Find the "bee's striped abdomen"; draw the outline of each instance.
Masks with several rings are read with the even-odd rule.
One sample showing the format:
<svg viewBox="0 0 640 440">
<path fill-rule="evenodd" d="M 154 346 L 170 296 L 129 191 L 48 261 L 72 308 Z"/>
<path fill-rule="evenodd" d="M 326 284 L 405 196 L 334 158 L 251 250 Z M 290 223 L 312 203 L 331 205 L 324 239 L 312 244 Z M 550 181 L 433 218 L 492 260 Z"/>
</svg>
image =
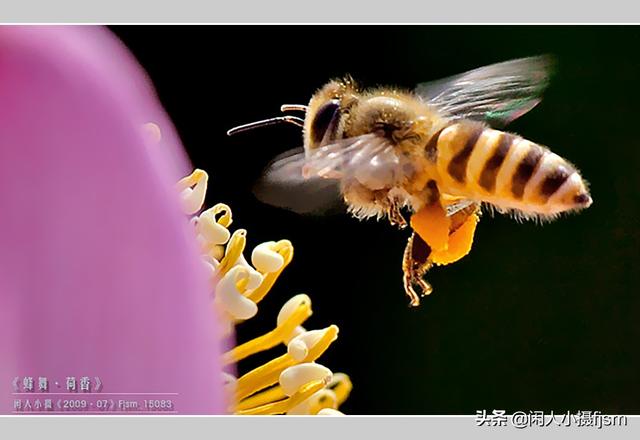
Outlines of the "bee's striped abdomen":
<svg viewBox="0 0 640 440">
<path fill-rule="evenodd" d="M 566 161 L 546 148 L 512 134 L 488 128 L 482 123 L 470 121 L 461 121 L 453 124 L 440 131 L 427 144 L 436 145 L 437 154 L 433 156 L 435 160 L 441 193 L 456 197 L 462 197 L 490 203 L 502 209 L 514 209 L 530 214 L 551 215 L 562 211 L 588 206 L 591 202 L 587 189 L 576 169 Z"/>
</svg>

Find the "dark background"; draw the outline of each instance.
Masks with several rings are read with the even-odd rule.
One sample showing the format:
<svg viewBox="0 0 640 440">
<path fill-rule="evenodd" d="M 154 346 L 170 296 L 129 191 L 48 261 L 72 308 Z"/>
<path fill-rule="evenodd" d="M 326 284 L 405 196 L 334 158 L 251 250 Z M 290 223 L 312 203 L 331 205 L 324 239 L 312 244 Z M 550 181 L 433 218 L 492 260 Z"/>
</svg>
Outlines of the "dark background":
<svg viewBox="0 0 640 440">
<path fill-rule="evenodd" d="M 295 244 L 295 259 L 262 305 L 259 320 L 238 330 L 241 341 L 273 327 L 278 308 L 293 294 L 304 292 L 312 296 L 314 312 L 306 327 L 315 329 L 335 322 L 340 328 L 340 338 L 319 360 L 334 371 L 347 371 L 354 383 L 353 393 L 342 409 L 351 414 L 472 414 L 481 409 L 566 411 L 599 410 L 608 413 L 640 413 L 640 298 L 638 294 L 639 134 L 637 118 L 640 28 L 595 26 L 340 26 L 194 26 L 112 27 L 133 52 L 149 74 L 194 163 L 211 174 L 208 207 L 220 200 L 232 206 L 235 227 L 247 228 L 250 247 L 267 240 L 288 238 Z M 302 144 L 300 130 L 290 125 L 267 128 L 228 138 L 224 131 L 235 125 L 277 115 L 281 103 L 306 103 L 313 92 L 329 79 L 350 72 L 363 86 L 392 85 L 406 87 L 498 61 L 544 53 L 556 55 L 557 72 L 542 104 L 508 128 L 575 162 L 591 185 L 593 206 L 579 215 L 569 215 L 551 224 L 519 223 L 505 216 L 483 216 L 471 254 L 452 266 L 435 268 L 427 274 L 435 292 L 417 309 L 408 308 L 401 281 L 401 259 L 407 235 L 383 222 L 360 222 L 348 216 L 305 217 L 260 204 L 251 194 L 251 184 L 274 155 Z M 254 366 L 250 361 L 240 366 L 242 370 Z"/>
</svg>

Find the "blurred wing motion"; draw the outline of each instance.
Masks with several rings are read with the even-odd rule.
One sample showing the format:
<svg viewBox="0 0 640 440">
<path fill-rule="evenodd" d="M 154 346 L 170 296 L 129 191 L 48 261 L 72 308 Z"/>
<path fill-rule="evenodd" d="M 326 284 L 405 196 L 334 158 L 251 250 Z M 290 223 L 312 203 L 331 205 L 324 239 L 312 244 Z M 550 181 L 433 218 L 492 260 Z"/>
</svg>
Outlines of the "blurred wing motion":
<svg viewBox="0 0 640 440">
<path fill-rule="evenodd" d="M 303 148 L 291 150 L 277 157 L 266 169 L 254 190 L 256 197 L 262 202 L 294 211 L 303 214 L 319 214 L 344 208 L 340 191 L 340 183 L 341 179 L 355 176 L 359 169 L 367 169 L 371 173 L 378 169 L 387 169 L 395 165 L 392 161 L 395 156 L 392 152 L 392 147 L 386 139 L 373 134 L 339 140 L 306 154 Z"/>
<path fill-rule="evenodd" d="M 476 69 L 454 76 L 431 82 L 419 84 L 414 91 L 426 102 L 434 106 L 446 116 L 484 121 L 495 127 L 503 127 L 532 109 L 540 102 L 542 93 L 548 84 L 554 60 L 548 56 L 537 56 L 498 63 Z"/>
<path fill-rule="evenodd" d="M 302 172 L 305 162 L 305 156 L 303 147 L 286 152 L 275 158 L 265 171 L 263 175 L 254 188 L 254 193 L 259 200 L 267 204 L 291 210 L 301 214 L 319 214 L 334 210 L 340 206 L 339 181 L 316 177 L 304 178 Z"/>
</svg>

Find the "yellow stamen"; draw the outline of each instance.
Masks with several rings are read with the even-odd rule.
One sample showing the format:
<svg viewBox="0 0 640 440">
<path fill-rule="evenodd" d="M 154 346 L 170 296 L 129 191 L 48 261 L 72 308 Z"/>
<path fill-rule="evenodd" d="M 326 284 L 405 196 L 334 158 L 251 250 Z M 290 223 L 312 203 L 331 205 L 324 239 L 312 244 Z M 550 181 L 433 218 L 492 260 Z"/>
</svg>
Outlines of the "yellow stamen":
<svg viewBox="0 0 640 440">
<path fill-rule="evenodd" d="M 331 390 L 335 393 L 337 400 L 337 406 L 340 406 L 348 397 L 352 389 L 352 383 L 348 375 L 341 373 L 335 373 L 332 379 L 327 388 Z"/>
<path fill-rule="evenodd" d="M 310 317 L 312 313 L 310 304 L 303 302 L 296 309 L 288 318 L 273 330 L 263 335 L 235 347 L 223 355 L 223 365 L 237 362 L 253 354 L 270 349 L 287 339 L 293 332 L 297 326 L 301 325 L 304 321 Z"/>
<path fill-rule="evenodd" d="M 238 379 L 236 390 L 236 400 L 239 401 L 277 382 L 280 374 L 283 370 L 295 364 L 294 359 L 289 354 L 284 354 L 250 371 Z"/>
<path fill-rule="evenodd" d="M 195 169 L 190 175 L 185 177 L 178 181 L 177 187 L 181 190 L 192 187 L 200 182 L 206 182 L 208 179 L 208 174 L 203 170 L 199 169 Z"/>
<path fill-rule="evenodd" d="M 283 414 L 292 408 L 301 403 L 312 395 L 326 386 L 327 382 L 326 380 L 320 380 L 316 381 L 310 382 L 299 388 L 301 389 L 287 399 L 249 409 L 235 412 L 239 415 L 264 415 Z"/>
<path fill-rule="evenodd" d="M 311 347 L 307 356 L 302 362 L 313 362 L 324 353 L 331 343 L 337 339 L 338 332 L 339 328 L 335 325 L 332 325 L 327 328 L 327 330 L 320 340 L 312 347 Z"/>
<path fill-rule="evenodd" d="M 277 385 L 264 391 L 260 392 L 241 401 L 236 407 L 236 411 L 244 410 L 257 407 L 263 405 L 281 400 L 286 398 L 287 396 L 279 385 Z"/>
<path fill-rule="evenodd" d="M 180 180 L 177 185 L 179 190 L 182 203 L 182 209 L 185 214 L 192 215 L 201 209 L 205 199 L 208 179 L 207 173 L 202 170 L 196 169 L 192 174 Z"/>
<path fill-rule="evenodd" d="M 309 409 L 309 414 L 314 415 L 326 408 L 337 409 L 338 404 L 336 394 L 332 391 L 327 389 L 323 389 L 318 392 L 310 398 L 311 402 Z"/>
<path fill-rule="evenodd" d="M 313 362 L 322 355 L 333 341 L 337 338 L 338 330 L 337 326 L 331 325 L 319 341 L 314 346 L 310 348 L 307 357 L 298 362 L 290 354 L 285 354 L 247 373 L 238 379 L 237 383 L 236 396 L 237 402 L 259 391 L 276 383 L 283 370 L 299 363 Z"/>
<path fill-rule="evenodd" d="M 244 292 L 246 290 L 247 286 L 249 283 L 249 277 L 241 279 L 236 285 L 237 288 L 240 292 Z"/>
<path fill-rule="evenodd" d="M 293 247 L 290 241 L 286 240 L 282 240 L 274 244 L 273 250 L 279 253 L 284 259 L 284 263 L 278 271 L 266 274 L 260 286 L 252 291 L 248 292 L 246 296 L 256 303 L 259 303 L 266 295 L 270 290 L 286 266 L 291 262 L 293 255 Z"/>
<path fill-rule="evenodd" d="M 314 362 L 337 337 L 338 329 L 334 324 L 324 329 L 307 331 L 302 325 L 312 314 L 311 301 L 307 295 L 300 294 L 293 297 L 283 305 L 277 317 L 275 328 L 267 333 L 235 347 L 223 355 L 224 366 L 235 363 L 257 353 L 271 349 L 280 343 L 286 344 L 287 353 L 237 378 L 228 375 L 225 387 L 228 397 L 228 410 L 237 414 L 342 414 L 336 409 L 347 397 L 351 389 L 349 377 L 339 372 L 333 379 L 330 369 Z M 233 221 L 230 206 L 220 203 L 201 213 L 206 194 L 208 174 L 197 168 L 192 174 L 180 180 L 177 185 L 185 214 L 189 215 L 197 240 L 201 247 L 204 261 L 210 271 L 215 290 L 213 309 L 225 326 L 224 335 L 231 335 L 235 324 L 254 316 L 258 311 L 257 303 L 264 299 L 284 269 L 292 260 L 294 246 L 287 240 L 264 242 L 253 249 L 250 265 L 243 255 L 246 245 L 246 230 L 238 230 L 230 235 L 229 227 Z M 155 125 L 145 127 L 151 137 L 158 134 Z"/>
<path fill-rule="evenodd" d="M 232 212 L 229 206 L 223 203 L 218 203 L 207 211 L 211 211 L 216 219 L 217 223 L 226 228 L 230 226 L 232 222 Z M 218 216 L 219 214 L 223 214 L 219 217 Z"/>
<path fill-rule="evenodd" d="M 250 274 L 247 268 L 240 266 L 233 266 L 229 271 L 218 283 L 216 287 L 216 296 L 213 302 L 216 302 L 235 319 L 240 320 L 245 320 L 254 316 L 258 311 L 257 305 L 247 298 L 239 291 L 237 287 L 241 280 L 249 278 Z"/>
<path fill-rule="evenodd" d="M 221 277 L 235 264 L 242 253 L 246 245 L 246 230 L 240 229 L 234 232 L 228 243 L 225 254 L 218 267 L 219 276 Z"/>
</svg>

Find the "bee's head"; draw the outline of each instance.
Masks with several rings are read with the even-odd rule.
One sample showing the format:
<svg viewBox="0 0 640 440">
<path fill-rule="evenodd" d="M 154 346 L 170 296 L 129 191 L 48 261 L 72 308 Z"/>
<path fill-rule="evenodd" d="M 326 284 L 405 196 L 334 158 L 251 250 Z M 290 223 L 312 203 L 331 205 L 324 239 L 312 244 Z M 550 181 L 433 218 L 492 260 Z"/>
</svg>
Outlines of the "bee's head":
<svg viewBox="0 0 640 440">
<path fill-rule="evenodd" d="M 357 98 L 355 86 L 352 79 L 348 78 L 339 81 L 335 80 L 328 83 L 315 93 L 309 103 L 304 124 L 304 145 L 307 152 L 311 151 L 330 142 L 343 137 L 346 120 L 349 114 L 349 110 Z"/>
<path fill-rule="evenodd" d="M 288 115 L 275 117 L 238 126 L 228 130 L 227 134 L 231 135 L 256 128 L 284 122 L 292 123 L 303 128 L 304 144 L 305 150 L 308 152 L 343 137 L 344 130 L 349 114 L 349 110 L 357 100 L 357 95 L 355 86 L 350 76 L 344 79 L 331 81 L 314 94 L 308 106 L 302 105 L 292 105 L 286 104 L 281 106 L 282 112 L 293 111 L 306 112 L 305 118 Z"/>
</svg>

